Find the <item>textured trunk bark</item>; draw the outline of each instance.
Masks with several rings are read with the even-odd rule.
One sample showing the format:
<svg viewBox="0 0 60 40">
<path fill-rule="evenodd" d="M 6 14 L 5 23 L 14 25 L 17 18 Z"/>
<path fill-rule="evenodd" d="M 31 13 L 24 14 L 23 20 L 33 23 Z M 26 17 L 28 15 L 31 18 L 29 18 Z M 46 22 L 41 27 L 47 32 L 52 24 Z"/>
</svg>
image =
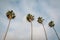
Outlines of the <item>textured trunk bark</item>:
<svg viewBox="0 0 60 40">
<path fill-rule="evenodd" d="M 55 32 L 58 39 L 59 40 L 60 40 L 60 39 L 54 27 L 53 28 L 53 29 Z"/>
<path fill-rule="evenodd" d="M 6 38 L 9 28 L 11 19 L 10 18 L 9 22 L 5 35 L 3 39 L 4 40 L 6 40 Z"/>
<path fill-rule="evenodd" d="M 33 26 L 31 21 L 31 40 L 33 40 Z"/>
<path fill-rule="evenodd" d="M 45 34 L 46 40 L 48 40 L 46 31 L 44 27 L 44 23 L 43 25 L 42 23 Z"/>
</svg>

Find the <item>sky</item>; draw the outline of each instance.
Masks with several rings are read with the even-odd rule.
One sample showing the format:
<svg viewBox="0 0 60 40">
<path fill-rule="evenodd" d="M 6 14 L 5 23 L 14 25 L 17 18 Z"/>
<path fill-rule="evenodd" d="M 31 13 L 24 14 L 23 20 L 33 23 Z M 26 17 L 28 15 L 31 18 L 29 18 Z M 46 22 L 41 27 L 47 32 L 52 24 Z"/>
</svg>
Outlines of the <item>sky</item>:
<svg viewBox="0 0 60 40">
<path fill-rule="evenodd" d="M 4 35 L 6 31 L 9 21 L 7 17 L 6 16 L 6 12 L 9 10 L 13 10 L 16 16 L 14 20 L 13 18 L 10 23 L 10 25 L 6 39 L 7 40 L 30 40 L 30 36 L 31 30 L 30 31 L 31 25 L 26 19 L 27 14 L 29 14 L 29 13 L 33 15 L 34 17 L 34 21 L 32 21 L 33 25 L 33 40 L 45 40 L 45 36 L 44 31 L 42 25 L 37 22 L 37 18 L 40 16 L 41 18 L 42 16 L 44 20 L 45 19 L 43 23 L 46 30 L 47 36 L 48 36 L 48 40 L 58 40 L 58 39 L 53 29 L 48 26 L 48 23 L 52 20 L 53 20 L 55 24 L 54 28 L 55 28 L 58 34 L 58 35 L 60 39 L 60 0 L 0 0 L 0 40 L 3 40 Z"/>
</svg>

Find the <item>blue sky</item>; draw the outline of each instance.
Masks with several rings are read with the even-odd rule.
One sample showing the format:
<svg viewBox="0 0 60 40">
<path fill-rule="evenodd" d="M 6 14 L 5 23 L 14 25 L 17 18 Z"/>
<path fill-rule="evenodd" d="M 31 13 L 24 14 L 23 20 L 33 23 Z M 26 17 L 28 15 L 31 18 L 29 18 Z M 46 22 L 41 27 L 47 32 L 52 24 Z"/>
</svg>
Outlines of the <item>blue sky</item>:
<svg viewBox="0 0 60 40">
<path fill-rule="evenodd" d="M 39 16 L 43 17 L 45 19 L 44 22 L 45 27 L 48 37 L 49 40 L 58 40 L 53 29 L 49 27 L 48 26 L 48 22 L 52 20 L 56 21 L 55 22 L 55 28 L 60 38 L 60 0 L 0 0 L 0 40 L 2 40 L 4 36 L 4 34 L 5 32 L 9 21 L 6 16 L 6 12 L 9 10 L 13 10 L 15 12 L 16 16 L 16 18 L 12 20 L 11 21 L 10 27 L 7 35 L 6 40 L 30 40 L 30 31 L 31 33 L 30 28 L 30 23 L 26 20 L 26 16 L 28 13 L 32 13 L 30 14 L 34 15 L 35 20 L 33 22 L 33 34 L 34 38 L 33 36 L 34 40 L 45 40 L 45 37 L 42 25 L 40 24 L 36 21 Z"/>
</svg>

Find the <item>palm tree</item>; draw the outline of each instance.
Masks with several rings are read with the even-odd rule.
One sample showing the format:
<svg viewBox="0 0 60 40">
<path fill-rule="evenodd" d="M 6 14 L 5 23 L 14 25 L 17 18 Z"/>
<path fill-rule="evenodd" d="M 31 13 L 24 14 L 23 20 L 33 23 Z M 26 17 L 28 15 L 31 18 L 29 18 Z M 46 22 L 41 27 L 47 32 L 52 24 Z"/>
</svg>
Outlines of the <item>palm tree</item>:
<svg viewBox="0 0 60 40">
<path fill-rule="evenodd" d="M 43 23 L 44 19 L 42 17 L 38 17 L 38 18 L 37 22 L 41 24 L 42 24 L 45 34 L 46 38 L 46 40 L 48 40 L 45 28 L 44 29 L 44 24 Z"/>
<path fill-rule="evenodd" d="M 34 20 L 34 16 L 33 16 L 30 14 L 28 14 L 26 18 L 29 23 L 30 21 L 31 25 L 31 40 L 33 40 L 33 30 L 32 21 Z"/>
<path fill-rule="evenodd" d="M 53 29 L 55 32 L 58 39 L 59 40 L 60 40 L 60 39 L 54 27 L 55 26 L 54 21 L 51 21 L 48 23 L 49 27 L 53 28 Z"/>
<path fill-rule="evenodd" d="M 4 39 L 2 40 L 5 40 L 7 35 L 7 34 L 10 24 L 11 19 L 14 19 L 15 17 L 15 12 L 14 14 L 13 10 L 9 11 L 6 13 L 7 18 L 9 19 L 9 23 L 5 34 L 4 37 Z"/>
</svg>

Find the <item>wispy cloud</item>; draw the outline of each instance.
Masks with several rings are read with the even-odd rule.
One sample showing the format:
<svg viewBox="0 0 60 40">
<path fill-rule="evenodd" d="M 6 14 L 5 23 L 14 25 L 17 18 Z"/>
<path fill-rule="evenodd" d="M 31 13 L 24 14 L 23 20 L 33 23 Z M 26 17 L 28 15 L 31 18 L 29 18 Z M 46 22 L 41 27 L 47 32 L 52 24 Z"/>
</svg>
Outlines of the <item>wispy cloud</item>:
<svg viewBox="0 0 60 40">
<path fill-rule="evenodd" d="M 5 0 L 2 0 L 0 1 L 0 29 L 1 31 L 0 31 L 0 35 L 1 35 L 0 37 L 0 40 L 3 39 L 1 38 L 2 35 L 4 36 L 3 34 L 4 34 L 8 24 L 8 20 L 7 18 L 6 15 L 5 15 L 7 11 L 12 9 L 15 13 L 16 14 L 16 18 L 15 19 L 11 21 L 10 28 L 8 33 L 7 38 L 6 38 L 7 40 L 19 40 L 22 39 L 22 40 L 25 40 L 26 39 L 26 40 L 30 40 L 30 23 L 26 20 L 26 16 L 28 13 L 31 13 L 32 15 L 34 15 L 35 18 L 35 20 L 33 21 L 33 30 L 34 32 L 33 32 L 34 40 L 45 40 L 44 31 L 43 31 L 43 28 L 42 25 L 39 24 L 39 23 L 37 23 L 37 19 L 39 16 L 42 16 L 46 20 L 44 21 L 45 24 L 44 25 L 45 25 L 45 28 L 47 32 L 48 38 L 49 40 L 57 40 L 57 37 L 55 37 L 56 35 L 54 34 L 54 32 L 52 32 L 53 30 L 48 27 L 48 23 L 50 20 L 54 20 L 56 24 L 58 24 L 58 25 L 55 26 L 56 30 L 60 30 L 60 29 L 58 29 L 60 25 L 58 23 L 60 23 L 59 20 L 60 20 L 59 17 L 60 17 L 60 14 L 59 14 L 60 13 L 60 5 L 59 4 L 60 4 L 60 1 L 59 0 L 7 0 L 5 1 Z M 60 35 L 60 31 L 58 31 Z M 47 21 L 45 22 L 45 21 Z M 1 24 L 3 24 L 1 25 Z M 59 26 L 58 26 L 59 25 Z M 3 33 L 3 34 L 2 34 Z M 53 34 L 54 34 L 54 35 Z M 53 36 L 52 36 L 53 35 Z"/>
</svg>

